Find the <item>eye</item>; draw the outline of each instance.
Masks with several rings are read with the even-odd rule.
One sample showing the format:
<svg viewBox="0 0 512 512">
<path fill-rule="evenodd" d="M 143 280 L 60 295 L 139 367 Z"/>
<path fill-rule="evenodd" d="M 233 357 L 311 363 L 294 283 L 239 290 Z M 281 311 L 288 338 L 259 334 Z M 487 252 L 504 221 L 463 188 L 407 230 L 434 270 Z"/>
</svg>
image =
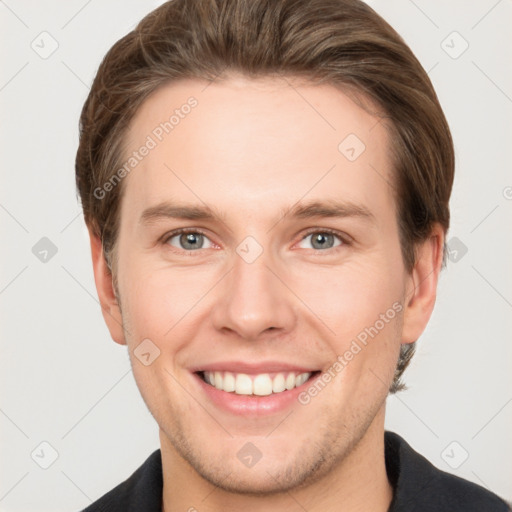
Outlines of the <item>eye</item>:
<svg viewBox="0 0 512 512">
<path fill-rule="evenodd" d="M 310 233 L 303 238 L 299 244 L 299 247 L 307 249 L 311 248 L 319 250 L 324 250 L 333 248 L 343 244 L 344 242 L 340 236 L 334 233 L 327 231 L 315 231 Z"/>
<path fill-rule="evenodd" d="M 195 251 L 193 250 L 212 248 L 212 243 L 203 233 L 196 231 L 187 231 L 181 230 L 170 234 L 163 242 L 179 249 L 190 251 Z"/>
</svg>

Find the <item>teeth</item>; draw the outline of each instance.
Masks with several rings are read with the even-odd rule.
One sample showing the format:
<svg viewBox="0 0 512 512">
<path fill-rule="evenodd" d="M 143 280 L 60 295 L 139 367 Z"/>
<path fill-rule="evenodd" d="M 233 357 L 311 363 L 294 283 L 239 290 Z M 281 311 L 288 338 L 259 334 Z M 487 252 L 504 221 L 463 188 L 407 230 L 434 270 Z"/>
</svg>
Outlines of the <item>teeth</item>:
<svg viewBox="0 0 512 512">
<path fill-rule="evenodd" d="M 273 389 L 271 377 L 267 374 L 263 374 L 256 376 L 253 382 L 253 394 L 261 396 L 264 396 L 272 394 Z"/>
<path fill-rule="evenodd" d="M 285 383 L 285 379 L 284 374 L 280 373 L 274 377 L 272 384 L 272 390 L 274 393 L 278 393 L 284 391 L 286 388 Z"/>
<path fill-rule="evenodd" d="M 228 392 L 232 392 L 236 390 L 236 382 L 235 378 L 233 374 L 229 372 L 225 372 L 224 376 L 222 389 Z"/>
<path fill-rule="evenodd" d="M 235 382 L 235 393 L 243 395 L 251 395 L 253 391 L 252 380 L 248 375 L 244 374 L 237 374 Z"/>
<path fill-rule="evenodd" d="M 295 387 L 297 387 L 303 384 L 307 379 L 307 374 L 302 374 L 298 376 L 297 376 L 295 380 Z"/>
<path fill-rule="evenodd" d="M 286 390 L 290 390 L 303 384 L 311 377 L 312 373 L 308 372 L 300 374 L 294 373 L 278 373 L 271 377 L 268 373 L 251 376 L 247 374 L 215 371 L 216 372 L 205 371 L 203 373 L 205 381 L 209 384 L 220 390 L 227 392 L 233 392 L 240 395 L 248 395 L 267 396 L 273 393 L 279 393 Z"/>
</svg>

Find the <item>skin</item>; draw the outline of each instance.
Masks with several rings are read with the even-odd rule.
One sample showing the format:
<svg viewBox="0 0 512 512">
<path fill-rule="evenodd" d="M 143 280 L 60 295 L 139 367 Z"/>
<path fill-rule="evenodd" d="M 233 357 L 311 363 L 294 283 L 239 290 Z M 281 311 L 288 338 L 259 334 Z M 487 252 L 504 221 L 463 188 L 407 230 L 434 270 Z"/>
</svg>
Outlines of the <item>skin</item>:
<svg viewBox="0 0 512 512">
<path fill-rule="evenodd" d="M 126 141 L 127 153 L 141 146 L 155 127 L 192 95 L 199 103 L 124 180 L 117 254 L 118 299 L 102 254 L 100 241 L 90 232 L 94 274 L 103 314 L 114 342 L 128 345 L 134 375 L 142 396 L 159 425 L 164 477 L 164 510 L 234 511 L 305 510 L 386 511 L 394 493 L 386 474 L 384 456 L 385 401 L 402 344 L 417 340 L 426 326 L 434 306 L 444 238 L 442 227 L 435 225 L 431 237 L 418 247 L 416 264 L 411 274 L 405 270 L 400 249 L 388 136 L 385 126 L 337 89 L 280 78 L 249 79 L 236 75 L 208 84 L 193 79 L 164 86 L 146 100 L 131 123 Z M 221 410 L 206 397 L 189 369 L 221 360 L 263 361 L 270 359 L 327 370 L 365 327 L 371 326 L 397 301 L 403 308 L 307 406 L 295 403 L 283 412 L 250 418 Z M 373 216 L 370 220 L 359 216 L 295 218 L 290 208 L 311 201 L 344 201 L 366 208 Z M 140 222 L 142 211 L 164 201 L 213 209 L 221 217 L 211 220 L 160 218 L 147 225 Z M 184 226 L 205 232 L 203 249 L 186 249 L 169 233 Z M 341 141 L 353 132 L 367 147 L 353 163 L 337 149 Z M 147 337 L 160 349 L 160 356 L 146 367 L 134 355 L 134 349 Z M 261 245 L 263 253 L 249 265 L 235 250 L 249 234 Z M 249 441 L 263 453 L 257 464 L 248 469 L 235 455 Z M 328 238 L 327 249 L 314 245 L 310 227 L 317 234 L 331 228 L 346 239 Z"/>
</svg>

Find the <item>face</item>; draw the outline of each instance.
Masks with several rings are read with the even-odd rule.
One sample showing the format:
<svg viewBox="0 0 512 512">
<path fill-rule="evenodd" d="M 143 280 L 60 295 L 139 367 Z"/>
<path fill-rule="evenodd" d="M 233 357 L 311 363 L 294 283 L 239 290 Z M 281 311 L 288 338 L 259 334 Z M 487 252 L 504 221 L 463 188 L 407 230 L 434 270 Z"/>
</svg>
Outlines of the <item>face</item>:
<svg viewBox="0 0 512 512">
<path fill-rule="evenodd" d="M 270 78 L 251 80 L 235 76 L 208 85 L 198 81 L 182 81 L 157 90 L 140 108 L 127 137 L 127 158 L 138 150 L 137 164 L 124 179 L 117 253 L 118 290 L 121 306 L 118 323 L 114 321 L 117 309 L 105 317 L 115 341 L 128 344 L 134 375 L 146 404 L 160 426 L 162 447 L 219 487 L 240 492 L 273 492 L 306 485 L 337 467 L 378 420 L 382 423 L 385 399 L 393 377 L 401 343 L 415 341 L 414 325 L 424 327 L 426 315 L 419 321 L 407 307 L 415 277 L 405 271 L 400 249 L 388 138 L 385 127 L 336 88 Z M 178 109 L 171 129 L 164 123 Z"/>
</svg>

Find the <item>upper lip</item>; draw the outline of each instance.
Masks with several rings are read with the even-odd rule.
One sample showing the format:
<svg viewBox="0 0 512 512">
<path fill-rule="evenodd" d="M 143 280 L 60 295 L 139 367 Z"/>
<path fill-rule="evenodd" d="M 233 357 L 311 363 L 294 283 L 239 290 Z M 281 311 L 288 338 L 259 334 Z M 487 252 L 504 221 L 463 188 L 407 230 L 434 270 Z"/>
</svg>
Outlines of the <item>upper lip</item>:
<svg viewBox="0 0 512 512">
<path fill-rule="evenodd" d="M 319 369 L 274 360 L 256 363 L 252 362 L 251 363 L 242 361 L 221 361 L 202 365 L 189 369 L 193 372 L 206 371 L 226 371 L 235 373 L 258 374 L 274 372 L 296 372 L 300 373 L 313 372 Z"/>
</svg>

